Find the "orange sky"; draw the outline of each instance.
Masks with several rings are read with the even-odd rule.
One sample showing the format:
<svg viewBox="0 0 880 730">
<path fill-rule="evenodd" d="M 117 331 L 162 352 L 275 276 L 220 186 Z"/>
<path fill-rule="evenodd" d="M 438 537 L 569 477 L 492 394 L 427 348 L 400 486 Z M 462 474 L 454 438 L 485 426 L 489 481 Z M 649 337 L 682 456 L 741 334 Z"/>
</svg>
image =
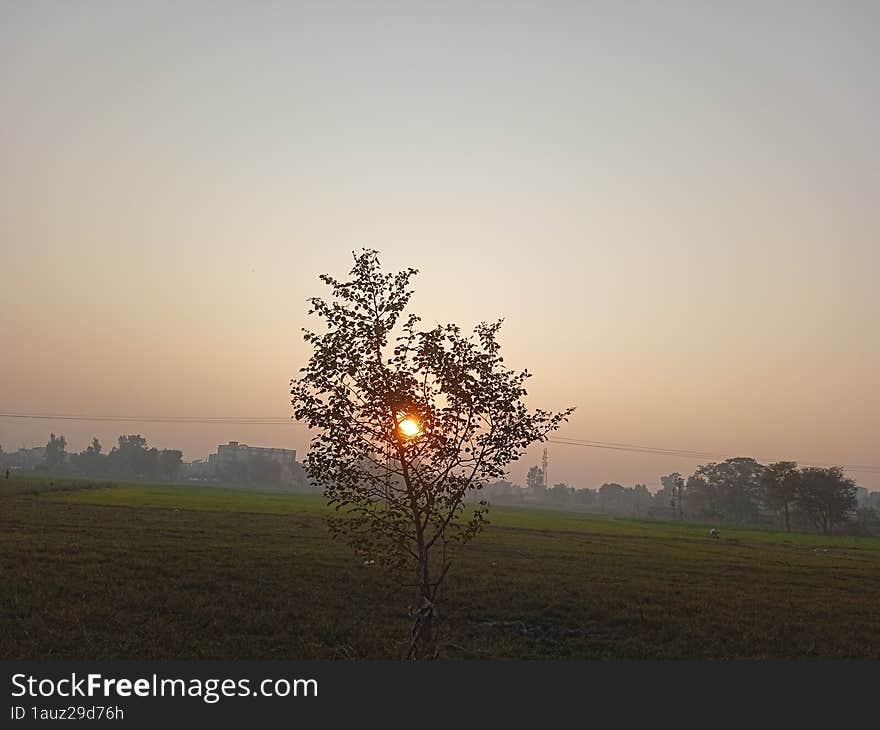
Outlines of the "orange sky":
<svg viewBox="0 0 880 730">
<path fill-rule="evenodd" d="M 352 248 L 378 247 L 389 268 L 420 267 L 413 304 L 427 322 L 507 318 L 503 339 L 508 363 L 532 370 L 531 405 L 579 408 L 563 436 L 827 464 L 880 464 L 880 243 L 880 152 L 876 135 L 880 106 L 876 8 L 799 9 L 719 10 L 681 4 L 653 10 L 560 3 L 553 13 L 535 6 L 501 16 L 488 5 L 318 8 L 245 6 L 172 14 L 171 7 L 121 8 L 96 16 L 75 5 L 7 4 L 0 27 L 0 77 L 6 101 L 0 123 L 0 232 L 2 236 L 0 411 L 140 416 L 288 416 L 288 382 L 308 356 L 298 332 L 306 323 L 306 296 L 321 294 L 318 272 L 345 273 Z M 0 442 L 5 450 L 46 441 L 49 430 L 62 431 L 78 451 L 95 432 L 109 445 L 122 431 L 139 431 L 159 446 L 184 448 L 187 459 L 202 457 L 226 440 L 303 449 L 306 437 L 300 427 L 32 422 L 0 418 Z M 662 473 L 692 470 L 698 460 L 552 445 L 550 480 L 595 487 L 607 480 L 656 486 Z M 850 474 L 864 485 L 880 490 L 880 470 Z"/>
</svg>

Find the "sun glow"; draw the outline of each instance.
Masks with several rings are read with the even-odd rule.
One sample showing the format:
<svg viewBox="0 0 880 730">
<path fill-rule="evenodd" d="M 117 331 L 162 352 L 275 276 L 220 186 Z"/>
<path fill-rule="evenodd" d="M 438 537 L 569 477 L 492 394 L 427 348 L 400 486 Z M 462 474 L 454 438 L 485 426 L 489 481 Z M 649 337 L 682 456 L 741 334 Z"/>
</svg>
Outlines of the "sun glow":
<svg viewBox="0 0 880 730">
<path fill-rule="evenodd" d="M 419 435 L 423 432 L 418 421 L 412 417 L 405 416 L 398 422 L 399 429 L 403 436 L 407 438 L 411 438 Z"/>
</svg>

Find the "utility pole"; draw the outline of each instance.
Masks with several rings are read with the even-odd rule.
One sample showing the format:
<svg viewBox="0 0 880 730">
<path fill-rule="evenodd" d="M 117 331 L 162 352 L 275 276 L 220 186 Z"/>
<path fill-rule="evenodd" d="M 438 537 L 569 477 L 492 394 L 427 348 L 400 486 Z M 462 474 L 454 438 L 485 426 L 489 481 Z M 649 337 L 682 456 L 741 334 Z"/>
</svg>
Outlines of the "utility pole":
<svg viewBox="0 0 880 730">
<path fill-rule="evenodd" d="M 678 489 L 678 500 L 679 520 L 683 520 L 683 494 L 685 485 L 683 476 L 679 476 L 677 481 Z"/>
<path fill-rule="evenodd" d="M 544 447 L 543 451 L 542 462 L 542 471 L 543 475 L 544 487 L 545 491 L 549 489 L 549 482 L 548 478 L 549 462 L 548 448 Z"/>
</svg>

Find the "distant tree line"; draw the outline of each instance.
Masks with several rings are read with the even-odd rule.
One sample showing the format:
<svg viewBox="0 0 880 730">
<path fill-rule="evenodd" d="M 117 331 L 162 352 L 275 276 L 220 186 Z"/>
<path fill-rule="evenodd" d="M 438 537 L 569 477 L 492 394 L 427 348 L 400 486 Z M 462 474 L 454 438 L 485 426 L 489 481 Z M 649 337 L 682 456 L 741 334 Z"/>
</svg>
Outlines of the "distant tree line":
<svg viewBox="0 0 880 730">
<path fill-rule="evenodd" d="M 838 467 L 809 467 L 786 460 L 765 465 L 749 457 L 738 457 L 699 466 L 687 479 L 677 471 L 660 477 L 662 488 L 653 494 L 643 483 L 628 487 L 615 483 L 605 483 L 597 489 L 576 488 L 560 482 L 548 488 L 541 466 L 530 467 L 524 487 L 503 480 L 486 486 L 481 493 L 493 503 L 515 505 L 534 505 L 605 513 L 621 516 L 778 527 L 787 530 L 815 530 L 823 533 L 880 534 L 880 492 L 867 493 L 863 488 L 863 501 L 857 499 L 858 486 Z M 107 454 L 97 438 L 80 453 L 68 453 L 66 437 L 52 433 L 46 446 L 6 454 L 0 446 L 0 466 L 82 476 L 161 481 L 176 481 L 184 476 L 181 450 L 150 448 L 142 435 L 123 435 Z M 272 486 L 282 484 L 282 467 L 273 459 L 257 456 L 245 461 L 219 464 L 211 476 L 212 480 L 251 486 Z M 295 486 L 305 488 L 308 484 L 298 464 L 293 475 Z"/>
<path fill-rule="evenodd" d="M 199 462 L 194 469 L 192 464 L 184 464 L 182 450 L 149 447 L 146 438 L 138 434 L 119 436 L 115 446 L 107 453 L 96 436 L 91 444 L 80 452 L 68 452 L 66 436 L 52 433 L 44 447 L 25 448 L 6 454 L 0 446 L 0 468 L 33 471 L 52 474 L 117 479 L 138 479 L 161 482 L 194 480 L 254 487 L 280 487 L 307 490 L 310 486 L 299 463 L 284 467 L 269 455 L 255 454 L 236 461 Z"/>
<path fill-rule="evenodd" d="M 0 455 L 4 468 L 29 468 L 50 473 L 123 479 L 144 479 L 158 481 L 174 481 L 180 477 L 182 466 L 182 451 L 174 449 L 160 449 L 148 447 L 146 438 L 140 435 L 119 435 L 117 444 L 106 454 L 99 440 L 94 437 L 90 446 L 78 453 L 68 453 L 66 436 L 52 433 L 44 449 L 41 461 L 33 458 L 34 449 L 22 449 L 12 454 L 4 454 L 0 448 Z"/>
<path fill-rule="evenodd" d="M 837 531 L 853 534 L 880 534 L 880 491 L 869 494 L 863 489 L 863 503 L 857 500 L 858 486 L 837 467 L 802 467 L 786 461 L 763 465 L 750 457 L 739 457 L 699 466 L 687 479 L 677 472 L 661 477 L 661 489 L 653 494 L 643 483 L 628 487 L 609 482 L 596 489 L 576 489 L 561 482 L 547 488 L 541 467 L 535 466 L 528 471 L 525 488 L 505 481 L 486 486 L 485 492 L 490 501 L 501 504 L 534 504 L 566 509 L 579 509 L 623 516 L 686 520 L 706 522 L 776 526 L 783 529 L 814 530 L 827 534 Z"/>
<path fill-rule="evenodd" d="M 846 477 L 840 467 L 799 467 L 796 462 L 782 461 L 765 466 L 751 458 L 741 457 L 701 466 L 686 481 L 677 473 L 663 478 L 664 487 L 658 495 L 662 501 L 669 500 L 670 510 L 680 518 L 747 524 L 772 523 L 789 530 L 794 526 L 798 529 L 814 529 L 830 535 L 836 527 L 862 525 L 870 530 L 878 528 L 876 510 L 866 506 L 860 509 L 857 500 L 857 486 L 854 481 Z"/>
</svg>

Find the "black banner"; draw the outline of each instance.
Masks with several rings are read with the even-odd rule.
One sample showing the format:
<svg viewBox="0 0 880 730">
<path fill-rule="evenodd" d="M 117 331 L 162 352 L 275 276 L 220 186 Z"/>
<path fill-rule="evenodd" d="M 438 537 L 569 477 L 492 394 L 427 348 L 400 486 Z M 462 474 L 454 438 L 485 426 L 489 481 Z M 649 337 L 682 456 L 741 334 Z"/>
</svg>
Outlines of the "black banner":
<svg viewBox="0 0 880 730">
<path fill-rule="evenodd" d="M 222 727 L 252 723 L 259 727 L 370 720 L 393 726 L 421 726 L 445 718 L 471 726 L 473 722 L 542 723 L 551 717 L 567 717 L 584 724 L 602 719 L 625 723 L 692 720 L 753 722 L 773 719 L 789 723 L 800 719 L 836 721 L 857 716 L 860 704 L 869 709 L 880 673 L 876 662 L 611 662 L 307 662 L 285 661 L 247 662 L 14 662 L 0 661 L 5 691 L 2 726 L 12 727 L 63 719 L 130 727 L 172 727 L 221 723 Z"/>
</svg>

